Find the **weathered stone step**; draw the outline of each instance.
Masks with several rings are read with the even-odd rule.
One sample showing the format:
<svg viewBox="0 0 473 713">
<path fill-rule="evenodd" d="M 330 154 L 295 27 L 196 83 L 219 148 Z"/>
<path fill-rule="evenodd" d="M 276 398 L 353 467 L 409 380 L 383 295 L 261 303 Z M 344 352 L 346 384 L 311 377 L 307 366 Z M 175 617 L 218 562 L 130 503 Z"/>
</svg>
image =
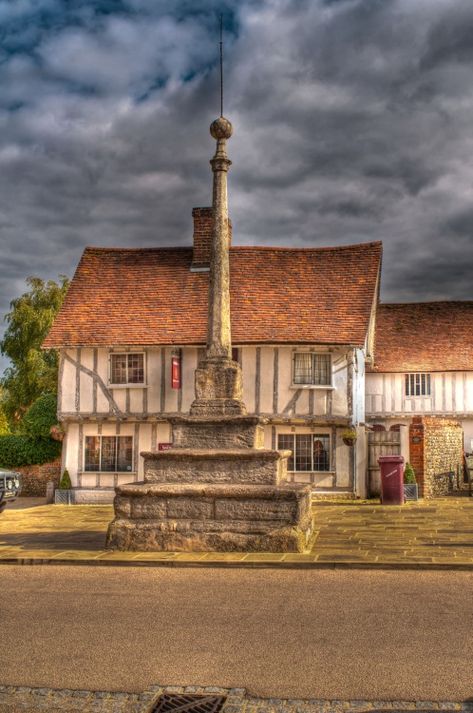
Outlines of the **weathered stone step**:
<svg viewBox="0 0 473 713">
<path fill-rule="evenodd" d="M 287 480 L 287 461 L 292 451 L 280 451 L 268 449 L 242 448 L 213 449 L 193 448 L 173 448 L 166 451 L 141 453 L 144 459 L 144 482 L 177 483 L 240 483 L 277 485 Z"/>
</svg>

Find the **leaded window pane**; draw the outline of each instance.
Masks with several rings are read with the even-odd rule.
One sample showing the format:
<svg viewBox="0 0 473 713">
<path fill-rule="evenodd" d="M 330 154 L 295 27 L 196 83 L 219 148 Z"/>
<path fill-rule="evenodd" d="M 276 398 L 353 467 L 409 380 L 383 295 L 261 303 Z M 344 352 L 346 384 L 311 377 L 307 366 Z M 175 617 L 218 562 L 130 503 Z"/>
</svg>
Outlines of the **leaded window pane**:
<svg viewBox="0 0 473 713">
<path fill-rule="evenodd" d="M 330 439 L 328 435 L 324 434 L 313 434 L 313 471 L 330 471 L 329 447 Z"/>
<path fill-rule="evenodd" d="M 127 383 L 127 354 L 111 354 L 111 383 L 116 384 L 123 384 Z"/>
<path fill-rule="evenodd" d="M 128 383 L 144 383 L 144 354 L 128 354 Z"/>
<path fill-rule="evenodd" d="M 85 458 L 84 467 L 85 471 L 98 471 L 100 468 L 100 438 L 96 436 L 85 436 Z"/>
<path fill-rule="evenodd" d="M 295 447 L 293 434 L 278 434 L 278 449 L 283 450 L 291 450 L 292 454 L 288 460 L 288 471 L 294 471 L 294 453 Z"/>
<path fill-rule="evenodd" d="M 405 375 L 405 389 L 406 396 L 431 396 L 431 375 L 428 373 L 413 373 Z"/>
<path fill-rule="evenodd" d="M 117 471 L 121 472 L 132 471 L 133 455 L 133 440 L 131 436 L 121 436 L 117 438 L 118 445 L 117 454 Z"/>
<path fill-rule="evenodd" d="M 296 434 L 295 471 L 312 471 L 312 436 L 309 434 Z"/>
<path fill-rule="evenodd" d="M 319 385 L 331 385 L 331 362 L 330 355 L 326 354 L 312 354 L 313 358 L 314 384 Z"/>
<path fill-rule="evenodd" d="M 309 353 L 296 353 L 294 356 L 294 367 L 293 384 L 313 384 L 313 368 L 312 355 Z"/>
<path fill-rule="evenodd" d="M 114 436 L 110 437 L 104 436 L 102 437 L 101 460 L 101 466 L 100 470 L 107 472 L 116 470 L 116 437 Z"/>
<path fill-rule="evenodd" d="M 330 436 L 327 434 L 278 434 L 278 448 L 282 450 L 293 450 L 293 455 L 288 461 L 288 471 L 304 471 L 325 472 L 330 471 Z"/>
</svg>

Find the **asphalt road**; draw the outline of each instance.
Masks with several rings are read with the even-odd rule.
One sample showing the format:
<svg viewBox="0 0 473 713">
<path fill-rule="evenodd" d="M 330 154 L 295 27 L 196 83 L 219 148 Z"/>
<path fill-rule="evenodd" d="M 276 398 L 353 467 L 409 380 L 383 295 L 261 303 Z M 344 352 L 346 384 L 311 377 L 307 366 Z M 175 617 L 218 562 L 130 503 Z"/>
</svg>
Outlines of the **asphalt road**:
<svg viewBox="0 0 473 713">
<path fill-rule="evenodd" d="M 473 574 L 465 572 L 375 572 L 363 571 L 134 568 L 43 566 L 1 566 L 0 571 L 0 684 L 139 691 L 153 684 L 244 686 L 254 695 L 305 698 L 462 700 L 473 698 Z"/>
</svg>

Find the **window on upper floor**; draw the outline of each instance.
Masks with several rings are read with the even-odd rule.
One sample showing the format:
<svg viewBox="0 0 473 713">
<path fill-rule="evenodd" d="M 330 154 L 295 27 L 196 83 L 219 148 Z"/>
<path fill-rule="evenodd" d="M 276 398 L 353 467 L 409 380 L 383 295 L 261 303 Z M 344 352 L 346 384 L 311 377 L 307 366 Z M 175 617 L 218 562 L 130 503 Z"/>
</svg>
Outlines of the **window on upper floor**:
<svg viewBox="0 0 473 713">
<path fill-rule="evenodd" d="M 129 472 L 133 470 L 133 436 L 98 436 L 85 436 L 84 463 L 84 470 L 98 472 Z"/>
<path fill-rule="evenodd" d="M 410 373 L 405 375 L 405 394 L 407 397 L 420 396 L 431 396 L 431 375 L 428 373 Z"/>
<path fill-rule="evenodd" d="M 110 356 L 110 384 L 124 385 L 129 384 L 144 384 L 145 380 L 144 357 L 144 353 L 112 353 Z"/>
<path fill-rule="evenodd" d="M 331 358 L 330 354 L 322 354 L 307 352 L 295 352 L 293 360 L 293 385 L 300 385 L 330 386 L 332 381 L 331 376 Z"/>
<path fill-rule="evenodd" d="M 330 470 L 330 436 L 327 434 L 290 434 L 278 434 L 278 449 L 292 451 L 292 455 L 288 460 L 288 471 L 325 472 Z"/>
</svg>

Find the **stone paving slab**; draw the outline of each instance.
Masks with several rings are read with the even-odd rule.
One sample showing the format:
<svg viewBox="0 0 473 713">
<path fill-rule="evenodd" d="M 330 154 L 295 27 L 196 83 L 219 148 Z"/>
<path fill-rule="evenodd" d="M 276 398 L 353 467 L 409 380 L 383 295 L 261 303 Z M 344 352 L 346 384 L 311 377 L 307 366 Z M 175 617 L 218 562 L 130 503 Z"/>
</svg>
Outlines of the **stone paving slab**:
<svg viewBox="0 0 473 713">
<path fill-rule="evenodd" d="M 473 498 L 458 496 L 428 501 L 410 502 L 403 506 L 383 506 L 377 501 L 315 501 L 313 505 L 316 536 L 311 552 L 302 554 L 244 553 L 109 552 L 104 547 L 106 529 L 113 516 L 112 505 L 47 505 L 39 499 L 20 498 L 15 507 L 7 507 L 0 517 L 0 564 L 72 564 L 145 566 L 298 567 L 413 568 L 473 570 Z"/>
<path fill-rule="evenodd" d="M 448 701 L 396 700 L 387 701 L 370 700 L 282 699 L 274 698 L 264 699 L 251 696 L 244 688 L 227 689 L 218 687 L 184 686 L 154 686 L 141 693 L 77 690 L 6 686 L 0 685 L 0 713 L 12 713 L 22 711 L 28 713 L 60 712 L 79 713 L 151 713 L 161 694 L 188 694 L 224 696 L 226 700 L 221 713 L 357 713 L 381 711 L 397 712 L 420 711 L 428 713 L 435 711 L 473 711 L 473 699 L 461 702 Z"/>
</svg>

